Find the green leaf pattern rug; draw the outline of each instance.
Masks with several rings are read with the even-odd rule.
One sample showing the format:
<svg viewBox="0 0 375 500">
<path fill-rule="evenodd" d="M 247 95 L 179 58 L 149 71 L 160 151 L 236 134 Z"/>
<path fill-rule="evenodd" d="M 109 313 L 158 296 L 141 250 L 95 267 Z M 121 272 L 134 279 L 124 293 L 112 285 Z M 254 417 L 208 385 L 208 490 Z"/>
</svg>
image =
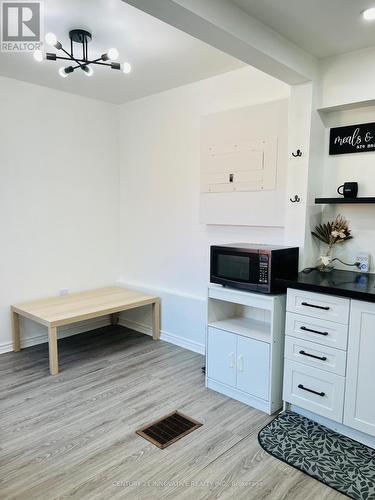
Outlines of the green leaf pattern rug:
<svg viewBox="0 0 375 500">
<path fill-rule="evenodd" d="M 287 411 L 279 415 L 263 429 L 259 433 L 258 438 L 260 445 L 270 454 L 344 494 L 356 500 L 375 500 L 375 450 L 365 446 L 349 438 L 335 432 L 311 420 L 293 412 Z"/>
</svg>

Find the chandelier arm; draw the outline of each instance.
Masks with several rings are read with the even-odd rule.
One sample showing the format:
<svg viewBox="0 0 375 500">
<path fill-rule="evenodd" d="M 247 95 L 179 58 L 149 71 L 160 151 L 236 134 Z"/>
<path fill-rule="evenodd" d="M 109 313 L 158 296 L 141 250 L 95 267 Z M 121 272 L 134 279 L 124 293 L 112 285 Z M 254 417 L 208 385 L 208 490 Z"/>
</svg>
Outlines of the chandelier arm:
<svg viewBox="0 0 375 500">
<path fill-rule="evenodd" d="M 83 69 L 83 66 L 81 64 L 77 64 L 77 66 L 72 66 L 73 70 L 74 72 L 74 70 L 79 68 Z"/>
<path fill-rule="evenodd" d="M 99 62 L 101 59 L 102 58 L 98 58 L 97 60 L 90 61 L 86 61 L 82 59 L 72 59 L 69 55 L 69 57 L 60 56 L 56 56 L 56 60 L 64 60 L 76 62 L 76 63 L 81 65 L 82 66 L 86 65 L 87 66 L 91 64 L 98 64 L 107 66 L 111 66 L 111 63 L 103 63 Z"/>
<path fill-rule="evenodd" d="M 82 59 L 72 59 L 69 55 L 69 57 L 60 56 L 56 56 L 56 60 L 62 60 L 73 61 L 77 63 L 77 64 L 76 68 L 84 66 L 88 66 L 91 64 L 101 65 L 111 67 L 111 63 L 100 62 L 101 58 L 99 58 L 96 60 L 91 61 L 87 61 L 87 62 Z"/>
<path fill-rule="evenodd" d="M 96 60 L 88 62 L 87 65 L 91 64 L 95 64 L 100 65 L 107 66 L 111 67 L 111 63 L 98 62 L 101 60 L 99 59 L 100 60 Z"/>
<path fill-rule="evenodd" d="M 98 64 L 98 62 L 102 61 L 102 56 L 99 57 L 99 58 L 89 61 L 90 60 L 86 60 L 86 64 L 87 66 L 91 64 Z M 110 65 L 109 63 L 108 65 Z"/>
<path fill-rule="evenodd" d="M 70 58 L 72 57 L 56 56 L 56 60 L 63 60 L 74 61 L 74 59 Z"/>
<path fill-rule="evenodd" d="M 61 49 L 68 57 L 69 58 L 65 58 L 63 59 L 68 59 L 73 61 L 77 63 L 78 65 L 82 67 L 81 63 L 80 65 L 80 61 L 81 60 L 77 59 L 62 47 L 61 47 L 60 51 Z"/>
</svg>

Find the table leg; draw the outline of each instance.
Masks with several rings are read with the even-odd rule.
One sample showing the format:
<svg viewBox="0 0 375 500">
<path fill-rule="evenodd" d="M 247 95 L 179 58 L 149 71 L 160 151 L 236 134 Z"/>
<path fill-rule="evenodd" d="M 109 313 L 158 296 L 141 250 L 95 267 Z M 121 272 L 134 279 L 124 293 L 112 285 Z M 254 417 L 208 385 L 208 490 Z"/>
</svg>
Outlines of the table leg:
<svg viewBox="0 0 375 500">
<path fill-rule="evenodd" d="M 160 301 L 158 300 L 152 304 L 152 325 L 153 339 L 156 340 L 160 339 Z"/>
<path fill-rule="evenodd" d="M 19 316 L 16 312 L 12 311 L 12 331 L 13 347 L 13 351 L 15 352 L 19 352 L 21 348 L 20 345 L 20 333 Z"/>
<path fill-rule="evenodd" d="M 48 329 L 49 351 L 49 359 L 50 375 L 54 375 L 58 374 L 58 362 L 57 339 L 57 328 L 55 327 L 50 326 Z"/>
<path fill-rule="evenodd" d="M 116 326 L 118 324 L 119 320 L 119 313 L 115 313 L 111 314 L 111 319 L 110 317 L 111 324 L 112 326 Z"/>
</svg>

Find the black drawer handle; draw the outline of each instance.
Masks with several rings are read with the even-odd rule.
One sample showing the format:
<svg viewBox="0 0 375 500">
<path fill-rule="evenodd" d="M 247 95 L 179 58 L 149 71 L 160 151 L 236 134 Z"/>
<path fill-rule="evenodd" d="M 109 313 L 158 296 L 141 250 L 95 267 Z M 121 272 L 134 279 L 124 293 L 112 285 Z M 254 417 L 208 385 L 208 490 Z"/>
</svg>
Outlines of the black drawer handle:
<svg viewBox="0 0 375 500">
<path fill-rule="evenodd" d="M 324 356 L 322 357 L 307 353 L 303 350 L 302 350 L 298 352 L 300 353 L 299 354 L 313 358 L 323 361 L 327 361 L 327 357 Z"/>
<path fill-rule="evenodd" d="M 324 310 L 328 311 L 331 308 L 328 306 L 320 306 L 313 304 L 308 303 L 306 302 L 302 302 L 301 305 L 310 307 Z"/>
<path fill-rule="evenodd" d="M 318 392 L 314 390 L 307 388 L 305 388 L 301 383 L 300 385 L 299 383 L 298 388 L 306 391 L 317 395 L 323 397 L 325 396 L 325 393 L 323 392 Z"/>
<path fill-rule="evenodd" d="M 328 336 L 328 332 L 322 332 L 307 328 L 308 327 L 302 326 L 300 328 L 301 330 L 309 332 L 314 333 L 325 336 Z"/>
</svg>

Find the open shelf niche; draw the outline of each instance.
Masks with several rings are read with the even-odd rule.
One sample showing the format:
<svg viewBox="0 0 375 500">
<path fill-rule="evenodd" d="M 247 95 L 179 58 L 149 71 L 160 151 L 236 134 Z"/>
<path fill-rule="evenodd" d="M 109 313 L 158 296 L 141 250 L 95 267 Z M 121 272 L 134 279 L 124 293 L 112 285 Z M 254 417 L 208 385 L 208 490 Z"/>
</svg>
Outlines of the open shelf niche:
<svg viewBox="0 0 375 500">
<path fill-rule="evenodd" d="M 214 284 L 210 284 L 208 294 L 208 326 L 239 335 L 262 341 L 270 344 L 276 340 L 278 330 L 275 326 L 282 318 L 285 295 L 271 295 L 255 293 L 233 289 Z"/>
<path fill-rule="evenodd" d="M 267 343 L 271 343 L 271 315 L 270 311 L 253 307 L 224 301 L 217 299 L 212 299 L 210 305 L 208 326 L 210 326 L 233 333 L 253 338 Z"/>
</svg>

